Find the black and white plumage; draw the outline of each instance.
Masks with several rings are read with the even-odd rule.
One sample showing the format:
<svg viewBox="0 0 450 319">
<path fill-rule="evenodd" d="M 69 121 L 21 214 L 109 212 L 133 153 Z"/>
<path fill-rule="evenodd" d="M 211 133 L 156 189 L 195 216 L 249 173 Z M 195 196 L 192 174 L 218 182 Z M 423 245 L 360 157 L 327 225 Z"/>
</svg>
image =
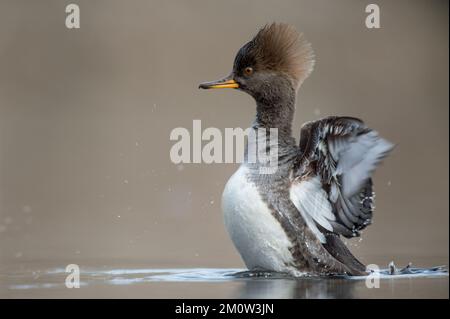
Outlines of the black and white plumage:
<svg viewBox="0 0 450 319">
<path fill-rule="evenodd" d="M 256 116 L 251 129 L 277 129 L 278 170 L 271 174 L 261 174 L 261 164 L 245 161 L 228 181 L 223 194 L 222 205 L 226 229 L 249 270 L 264 270 L 288 273 L 297 276 L 305 274 L 328 275 L 340 274 L 357 275 L 366 274 L 365 266 L 354 257 L 339 237 L 355 237 L 372 221 L 373 207 L 372 173 L 380 162 L 394 146 L 368 127 L 359 119 L 348 117 L 330 117 L 307 123 L 302 127 L 300 141 L 298 145 L 292 135 L 292 128 L 297 90 L 312 71 L 314 64 L 314 55 L 310 45 L 292 26 L 276 23 L 262 28 L 254 38 L 243 46 L 238 52 L 230 75 L 218 81 L 203 83 L 199 88 L 235 88 L 251 95 L 256 100 Z"/>
<path fill-rule="evenodd" d="M 348 237 L 355 237 L 360 235 L 359 231 L 371 223 L 373 210 L 374 192 L 373 194 L 371 176 L 376 167 L 393 147 L 391 143 L 380 137 L 377 132 L 370 129 L 359 119 L 347 117 L 329 117 L 321 120 L 304 124 L 301 130 L 300 147 L 302 154 L 297 164 L 298 168 L 294 172 L 296 176 L 291 191 L 291 198 L 308 224 L 315 232 L 322 242 L 326 242 L 325 236 L 318 226 L 328 231 Z"/>
</svg>

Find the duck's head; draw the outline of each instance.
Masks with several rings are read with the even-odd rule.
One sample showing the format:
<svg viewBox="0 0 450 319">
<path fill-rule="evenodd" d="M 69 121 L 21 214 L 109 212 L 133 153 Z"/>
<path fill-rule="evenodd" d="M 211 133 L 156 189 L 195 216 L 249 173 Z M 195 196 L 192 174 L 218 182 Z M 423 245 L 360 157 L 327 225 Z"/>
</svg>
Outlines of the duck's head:
<svg viewBox="0 0 450 319">
<path fill-rule="evenodd" d="M 253 39 L 240 48 L 235 58 L 233 68 L 230 75 L 218 81 L 208 82 L 200 84 L 199 88 L 206 89 L 232 88 L 241 90 L 248 93 L 257 100 L 271 98 L 275 97 L 287 91 L 295 93 L 303 82 L 309 75 L 312 71 L 314 64 L 314 56 L 310 44 L 304 40 L 302 34 L 298 33 L 295 28 L 287 24 L 281 23 L 275 23 L 265 26 L 260 30 Z"/>
</svg>

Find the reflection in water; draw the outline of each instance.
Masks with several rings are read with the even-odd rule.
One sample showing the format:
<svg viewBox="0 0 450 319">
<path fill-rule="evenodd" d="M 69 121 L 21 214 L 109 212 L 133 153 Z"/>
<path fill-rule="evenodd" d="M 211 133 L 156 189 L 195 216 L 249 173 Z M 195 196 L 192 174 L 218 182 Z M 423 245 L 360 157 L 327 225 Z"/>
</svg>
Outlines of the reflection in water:
<svg viewBox="0 0 450 319">
<path fill-rule="evenodd" d="M 361 284 L 361 282 L 356 280 L 309 278 L 301 278 L 297 279 L 284 279 L 260 280 L 256 279 L 252 280 L 248 280 L 239 292 L 239 298 L 251 299 L 256 298 L 273 298 L 278 299 L 293 298 L 297 299 L 304 298 L 321 299 L 350 298 L 354 298 L 354 292 L 356 284 Z"/>
<path fill-rule="evenodd" d="M 329 277 L 309 277 L 293 278 L 283 274 L 245 271 L 234 275 L 238 278 L 247 278 L 244 285 L 241 288 L 238 294 L 241 298 L 275 298 L 280 299 L 289 298 L 302 299 L 300 298 L 327 299 L 356 298 L 355 291 L 356 287 L 365 285 L 365 281 L 367 277 L 362 276 L 356 277 L 337 277 L 333 278 Z M 442 266 L 427 268 L 420 268 L 409 266 L 399 270 L 385 269 L 381 269 L 378 273 L 380 279 L 404 279 L 447 276 L 448 272 L 446 267 Z M 271 279 L 262 278 L 267 274 Z"/>
</svg>

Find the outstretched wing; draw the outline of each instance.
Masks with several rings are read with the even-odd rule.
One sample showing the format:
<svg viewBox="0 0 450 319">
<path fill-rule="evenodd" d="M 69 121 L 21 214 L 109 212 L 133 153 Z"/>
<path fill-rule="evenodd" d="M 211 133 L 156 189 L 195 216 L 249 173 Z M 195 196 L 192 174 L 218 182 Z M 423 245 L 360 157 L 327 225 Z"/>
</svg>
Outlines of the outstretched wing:
<svg viewBox="0 0 450 319">
<path fill-rule="evenodd" d="M 373 210 L 373 197 L 371 175 L 379 163 L 392 149 L 393 145 L 381 137 L 374 131 L 369 128 L 359 119 L 347 117 L 329 117 L 305 124 L 301 130 L 300 146 L 302 153 L 295 171 L 296 178 L 291 188 L 291 199 L 309 226 L 322 242 L 326 242 L 325 235 L 326 231 L 349 237 L 359 236 L 359 231 L 366 227 L 371 221 Z"/>
</svg>

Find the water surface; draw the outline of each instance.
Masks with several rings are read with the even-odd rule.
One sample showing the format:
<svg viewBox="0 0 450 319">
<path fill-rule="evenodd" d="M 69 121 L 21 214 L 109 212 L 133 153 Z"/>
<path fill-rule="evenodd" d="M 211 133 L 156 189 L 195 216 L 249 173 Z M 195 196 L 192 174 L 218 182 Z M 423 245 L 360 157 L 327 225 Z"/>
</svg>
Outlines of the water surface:
<svg viewBox="0 0 450 319">
<path fill-rule="evenodd" d="M 37 264 L 10 265 L 2 268 L 0 275 L 0 298 L 7 298 L 448 298 L 448 273 L 437 272 L 392 276 L 382 275 L 379 288 L 367 288 L 365 278 L 293 278 L 278 274 L 272 274 L 268 277 L 235 276 L 245 269 L 229 268 L 146 268 L 139 265 L 121 265 L 117 267 L 100 265 L 81 267 L 80 288 L 68 289 L 65 285 L 66 276 L 65 265 L 54 266 Z"/>
</svg>

